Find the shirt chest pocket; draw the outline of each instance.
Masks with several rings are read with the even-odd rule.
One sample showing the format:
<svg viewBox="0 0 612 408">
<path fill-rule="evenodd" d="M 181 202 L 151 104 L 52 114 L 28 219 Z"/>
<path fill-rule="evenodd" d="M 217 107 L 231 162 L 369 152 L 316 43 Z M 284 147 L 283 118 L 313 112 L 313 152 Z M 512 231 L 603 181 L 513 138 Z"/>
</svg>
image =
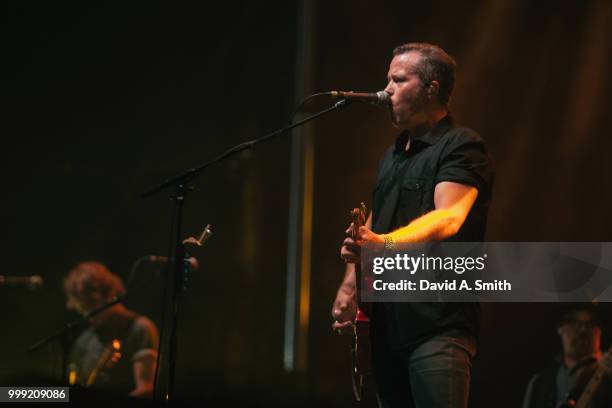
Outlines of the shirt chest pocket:
<svg viewBox="0 0 612 408">
<path fill-rule="evenodd" d="M 398 203 L 398 214 L 402 220 L 402 223 L 406 223 L 434 209 L 433 196 L 434 185 L 433 180 L 412 178 L 407 178 L 402 181 Z"/>
</svg>

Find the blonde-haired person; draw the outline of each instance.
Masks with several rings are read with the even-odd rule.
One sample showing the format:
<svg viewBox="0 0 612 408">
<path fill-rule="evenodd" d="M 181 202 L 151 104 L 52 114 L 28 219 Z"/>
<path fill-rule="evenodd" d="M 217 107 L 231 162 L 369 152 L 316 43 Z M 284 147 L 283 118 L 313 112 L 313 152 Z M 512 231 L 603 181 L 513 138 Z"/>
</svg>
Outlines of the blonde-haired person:
<svg viewBox="0 0 612 408">
<path fill-rule="evenodd" d="M 126 308 L 122 303 L 118 303 L 90 318 L 91 325 L 77 338 L 69 355 L 68 364 L 68 379 L 71 384 L 95 387 L 119 394 L 141 397 L 152 397 L 155 368 L 159 338 L 157 329 L 150 319 Z M 67 307 L 84 315 L 125 294 L 123 282 L 104 265 L 96 261 L 81 262 L 70 270 L 64 281 L 64 289 L 67 299 Z"/>
</svg>

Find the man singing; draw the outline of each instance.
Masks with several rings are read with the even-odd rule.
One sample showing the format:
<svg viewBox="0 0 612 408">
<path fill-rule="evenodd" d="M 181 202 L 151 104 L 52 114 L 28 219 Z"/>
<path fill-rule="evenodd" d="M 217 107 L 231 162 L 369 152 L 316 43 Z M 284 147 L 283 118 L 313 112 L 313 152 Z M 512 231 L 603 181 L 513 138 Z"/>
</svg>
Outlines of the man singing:
<svg viewBox="0 0 612 408">
<path fill-rule="evenodd" d="M 385 90 L 389 95 L 392 122 L 401 132 L 396 141 L 385 153 L 380 163 L 378 177 L 373 193 L 373 207 L 365 226 L 359 230 L 360 242 L 345 238 L 340 254 L 347 264 L 345 275 L 332 308 L 333 329 L 342 331 L 351 325 L 356 313 L 355 296 L 356 279 L 354 263 L 359 261 L 360 246 L 367 242 L 381 243 L 391 250 L 397 243 L 444 241 L 483 242 L 493 183 L 493 166 L 482 138 L 473 130 L 455 125 L 450 115 L 449 104 L 454 85 L 455 62 L 445 51 L 434 45 L 422 43 L 410 43 L 395 48 L 388 72 L 388 84 Z M 371 317 L 372 365 L 378 399 L 381 407 L 467 407 L 472 359 L 475 354 L 480 310 L 477 303 L 428 303 L 406 302 L 402 303 L 375 303 Z"/>
</svg>

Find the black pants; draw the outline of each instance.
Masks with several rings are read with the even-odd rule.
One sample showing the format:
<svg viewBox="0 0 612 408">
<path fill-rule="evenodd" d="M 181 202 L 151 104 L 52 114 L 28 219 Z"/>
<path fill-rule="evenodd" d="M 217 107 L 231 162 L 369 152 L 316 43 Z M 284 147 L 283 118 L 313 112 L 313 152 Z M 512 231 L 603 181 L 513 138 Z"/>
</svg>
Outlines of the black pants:
<svg viewBox="0 0 612 408">
<path fill-rule="evenodd" d="M 476 352 L 476 342 L 471 337 L 443 336 L 434 337 L 414 348 L 391 351 L 373 343 L 373 372 L 376 383 L 378 401 L 380 408 L 466 408 L 468 401 L 472 360 Z"/>
</svg>

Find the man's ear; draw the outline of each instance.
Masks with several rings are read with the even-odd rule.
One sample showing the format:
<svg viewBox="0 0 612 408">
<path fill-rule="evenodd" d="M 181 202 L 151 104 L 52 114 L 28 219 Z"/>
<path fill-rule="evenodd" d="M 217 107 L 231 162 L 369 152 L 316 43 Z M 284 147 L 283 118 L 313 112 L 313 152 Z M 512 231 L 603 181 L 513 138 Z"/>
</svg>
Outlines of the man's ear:
<svg viewBox="0 0 612 408">
<path fill-rule="evenodd" d="M 439 92 L 440 86 L 438 81 L 434 80 L 429 83 L 428 87 L 427 92 L 429 98 L 437 98 L 437 96 Z"/>
</svg>

